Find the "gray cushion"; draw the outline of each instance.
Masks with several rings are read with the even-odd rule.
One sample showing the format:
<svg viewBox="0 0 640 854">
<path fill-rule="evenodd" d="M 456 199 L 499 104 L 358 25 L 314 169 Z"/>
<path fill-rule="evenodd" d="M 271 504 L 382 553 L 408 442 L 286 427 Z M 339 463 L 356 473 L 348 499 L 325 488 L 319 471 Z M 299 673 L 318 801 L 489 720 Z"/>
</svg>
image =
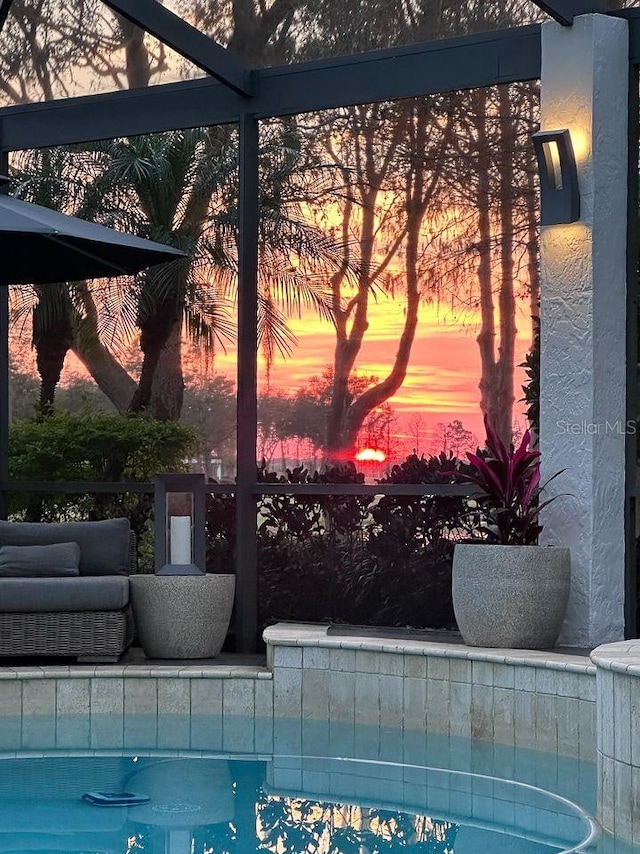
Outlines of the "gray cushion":
<svg viewBox="0 0 640 854">
<path fill-rule="evenodd" d="M 101 611 L 120 610 L 129 603 L 129 579 L 121 576 L 102 576 L 104 577 L 48 578 L 1 578 L 0 583 L 0 611 L 26 613 L 72 611 Z"/>
<path fill-rule="evenodd" d="M 60 523 L 37 523 L 0 521 L 0 545 L 39 545 L 75 542 L 80 546 L 81 555 L 79 569 L 81 575 L 99 575 L 128 574 L 128 564 L 130 528 L 129 522 L 125 517 L 101 521 L 95 521 Z"/>
<path fill-rule="evenodd" d="M 78 576 L 81 551 L 78 544 L 70 542 L 44 545 L 26 546 L 5 545 L 0 547 L 0 577 L 39 577 L 62 576 Z"/>
</svg>

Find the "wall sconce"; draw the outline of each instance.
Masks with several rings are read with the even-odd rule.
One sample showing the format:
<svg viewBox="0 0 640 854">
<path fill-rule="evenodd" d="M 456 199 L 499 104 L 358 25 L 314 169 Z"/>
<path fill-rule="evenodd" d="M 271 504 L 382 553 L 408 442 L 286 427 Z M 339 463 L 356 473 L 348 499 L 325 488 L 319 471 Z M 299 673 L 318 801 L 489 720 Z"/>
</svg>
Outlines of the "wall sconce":
<svg viewBox="0 0 640 854">
<path fill-rule="evenodd" d="M 541 226 L 576 222 L 580 217 L 580 200 L 577 167 L 569 130 L 541 131 L 532 136 L 537 159 L 540 187 Z"/>
<path fill-rule="evenodd" d="M 205 474 L 159 474 L 154 477 L 154 495 L 155 575 L 204 575 L 206 570 L 205 501 Z"/>
</svg>

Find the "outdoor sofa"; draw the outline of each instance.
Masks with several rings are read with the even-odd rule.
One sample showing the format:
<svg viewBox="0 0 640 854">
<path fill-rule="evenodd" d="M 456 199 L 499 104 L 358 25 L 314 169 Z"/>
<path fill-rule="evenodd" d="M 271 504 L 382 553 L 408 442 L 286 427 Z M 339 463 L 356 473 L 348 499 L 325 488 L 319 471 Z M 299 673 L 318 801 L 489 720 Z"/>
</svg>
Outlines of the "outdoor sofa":
<svg viewBox="0 0 640 854">
<path fill-rule="evenodd" d="M 131 643 L 133 631 L 129 594 L 129 573 L 135 566 L 135 546 L 127 518 L 109 520 L 62 523 L 28 523 L 0 521 L 0 656 L 69 656 L 81 661 L 116 661 Z"/>
</svg>

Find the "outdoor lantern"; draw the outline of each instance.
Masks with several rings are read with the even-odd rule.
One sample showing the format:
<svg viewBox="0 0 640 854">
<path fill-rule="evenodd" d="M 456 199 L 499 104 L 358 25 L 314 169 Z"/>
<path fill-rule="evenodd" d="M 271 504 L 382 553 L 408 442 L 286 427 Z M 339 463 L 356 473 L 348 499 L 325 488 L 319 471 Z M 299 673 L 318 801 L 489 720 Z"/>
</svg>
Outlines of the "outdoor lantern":
<svg viewBox="0 0 640 854">
<path fill-rule="evenodd" d="M 155 495 L 155 575 L 204 575 L 206 570 L 205 514 L 205 474 L 159 474 L 154 477 Z"/>
<path fill-rule="evenodd" d="M 570 132 L 565 129 L 553 131 L 540 131 L 532 136 L 537 158 L 541 199 L 541 225 L 550 225 L 576 222 L 580 216 L 580 202 L 577 167 Z"/>
</svg>

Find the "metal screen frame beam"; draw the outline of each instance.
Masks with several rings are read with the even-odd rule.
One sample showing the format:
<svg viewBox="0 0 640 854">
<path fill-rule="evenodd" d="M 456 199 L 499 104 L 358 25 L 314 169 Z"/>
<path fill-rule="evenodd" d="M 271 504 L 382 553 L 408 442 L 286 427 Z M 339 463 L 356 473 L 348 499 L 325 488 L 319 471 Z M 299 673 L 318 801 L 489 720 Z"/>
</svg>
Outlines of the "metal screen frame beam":
<svg viewBox="0 0 640 854">
<path fill-rule="evenodd" d="M 242 62 L 233 52 L 226 49 L 212 39 L 154 0 L 101 0 L 115 13 L 125 18 L 138 27 L 154 36 L 188 60 L 242 96 L 249 97 L 252 93 L 252 70 Z"/>
<path fill-rule="evenodd" d="M 563 26 L 572 26 L 574 17 L 582 14 L 595 13 L 606 13 L 606 8 L 604 0 L 532 0 L 533 3 Z"/>
<path fill-rule="evenodd" d="M 541 64 L 540 25 L 531 25 L 510 30 L 419 44 L 397 49 L 370 52 L 360 55 L 282 67 L 257 70 L 257 95 L 247 100 L 215 80 L 198 80 L 47 102 L 13 106 L 0 109 L 4 149 L 16 150 L 86 142 L 101 139 L 201 126 L 236 123 L 244 113 L 250 113 L 259 119 L 332 108 L 435 94 L 539 78 Z"/>
<path fill-rule="evenodd" d="M 626 425 L 635 424 L 638 416 L 638 314 L 638 253 L 639 249 L 638 228 L 640 120 L 640 70 L 636 61 L 630 63 L 628 108 L 629 121 L 627 220 L 627 356 Z M 624 526 L 625 548 L 625 638 L 636 638 L 638 633 L 638 615 L 637 596 L 638 592 L 636 506 L 639 499 L 637 495 L 637 468 L 638 438 L 635 430 L 625 429 L 625 490 L 626 494 Z"/>
<path fill-rule="evenodd" d="M 1 31 L 6 21 L 9 12 L 12 5 L 13 0 L 0 0 L 0 31 Z"/>
<path fill-rule="evenodd" d="M 256 117 L 244 114 L 239 124 L 238 275 L 237 411 L 236 528 L 236 599 L 238 604 L 236 622 L 236 650 L 247 653 L 254 651 L 257 645 L 258 607 L 257 502 L 254 492 L 256 484 L 257 412 L 258 288 L 258 253 L 260 210 L 259 187 L 259 124 Z"/>
</svg>

